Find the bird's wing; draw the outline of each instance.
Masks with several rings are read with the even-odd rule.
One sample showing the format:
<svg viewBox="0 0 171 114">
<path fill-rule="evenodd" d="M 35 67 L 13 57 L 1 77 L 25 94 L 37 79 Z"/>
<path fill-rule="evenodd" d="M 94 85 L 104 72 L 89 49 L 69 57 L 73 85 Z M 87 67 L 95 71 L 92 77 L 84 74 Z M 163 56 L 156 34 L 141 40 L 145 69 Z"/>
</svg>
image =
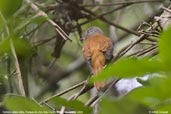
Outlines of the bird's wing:
<svg viewBox="0 0 171 114">
<path fill-rule="evenodd" d="M 111 60 L 113 57 L 113 44 L 111 40 L 110 42 L 109 40 L 108 45 L 105 52 L 105 57 L 107 60 Z"/>
</svg>

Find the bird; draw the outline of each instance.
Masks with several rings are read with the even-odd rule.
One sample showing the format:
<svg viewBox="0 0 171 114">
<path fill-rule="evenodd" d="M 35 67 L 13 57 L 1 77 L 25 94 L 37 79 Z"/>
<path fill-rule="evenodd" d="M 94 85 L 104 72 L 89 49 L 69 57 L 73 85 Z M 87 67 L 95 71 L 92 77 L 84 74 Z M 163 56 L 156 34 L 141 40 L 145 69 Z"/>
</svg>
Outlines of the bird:
<svg viewBox="0 0 171 114">
<path fill-rule="evenodd" d="M 104 67 L 107 63 L 109 61 L 113 58 L 113 48 L 114 44 L 111 39 L 104 35 L 103 31 L 98 27 L 93 26 L 93 27 L 88 28 L 85 32 L 83 38 L 82 36 L 81 40 L 83 43 L 83 45 L 82 49 L 83 55 L 89 68 L 90 68 L 91 72 L 94 76 L 96 76 L 102 71 Z M 101 90 L 106 85 L 104 81 L 97 81 L 99 82 L 95 82 L 94 85 L 97 90 Z"/>
</svg>

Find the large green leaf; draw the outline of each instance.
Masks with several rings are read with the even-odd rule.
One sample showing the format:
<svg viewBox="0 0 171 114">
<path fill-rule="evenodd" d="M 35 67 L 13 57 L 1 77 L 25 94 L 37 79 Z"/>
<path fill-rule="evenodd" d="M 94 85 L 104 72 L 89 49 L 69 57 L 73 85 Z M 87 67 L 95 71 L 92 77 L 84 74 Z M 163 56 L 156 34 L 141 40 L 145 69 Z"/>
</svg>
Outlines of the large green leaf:
<svg viewBox="0 0 171 114">
<path fill-rule="evenodd" d="M 170 63 L 171 65 L 171 53 L 170 55 L 171 47 L 171 28 L 168 28 L 167 30 L 162 33 L 160 38 L 159 41 L 159 57 L 161 61 L 163 61 L 167 66 L 168 64 L 168 67 L 171 71 Z"/>
<path fill-rule="evenodd" d="M 162 63 L 157 60 L 152 60 L 148 58 L 139 59 L 135 58 L 123 58 L 121 59 L 109 66 L 101 72 L 98 76 L 93 79 L 97 80 L 101 80 L 106 79 L 110 77 L 118 77 L 120 78 L 127 77 L 144 76 L 146 74 L 155 73 L 163 71 L 166 69 L 163 65 Z"/>
<path fill-rule="evenodd" d="M 0 10 L 3 14 L 5 16 L 10 16 L 14 13 L 21 7 L 23 0 L 0 0 Z"/>
<path fill-rule="evenodd" d="M 162 104 L 161 105 L 159 108 L 156 109 L 160 112 L 158 113 L 162 113 L 169 114 L 171 111 L 171 102 L 167 104 L 164 103 Z"/>
<path fill-rule="evenodd" d="M 8 110 L 13 111 L 19 111 L 17 112 L 22 111 L 26 113 L 28 112 L 37 113 L 35 112 L 39 113 L 40 112 L 44 113 L 42 112 L 47 112 L 51 113 L 52 112 L 45 107 L 41 106 L 32 100 L 21 96 L 12 95 L 9 95 L 5 96 L 5 97 L 3 101 L 3 106 L 5 106 Z"/>
<path fill-rule="evenodd" d="M 92 108 L 88 107 L 85 106 L 82 102 L 75 100 L 68 101 L 65 99 L 60 97 L 56 97 L 52 99 L 47 103 L 49 103 L 57 107 L 58 106 L 66 106 L 66 107 L 76 111 L 76 112 L 80 112 L 81 110 L 81 113 L 86 114 L 91 114 L 92 112 Z"/>
<path fill-rule="evenodd" d="M 99 111 L 101 112 L 98 114 L 148 114 L 149 109 L 146 107 L 137 102 L 124 98 L 125 99 L 118 99 L 120 100 L 106 98 L 105 99 L 101 99 L 103 100 L 101 101 Z"/>
<path fill-rule="evenodd" d="M 152 106 L 156 109 L 161 108 L 160 106 L 163 106 L 159 104 L 164 104 L 164 102 L 169 100 L 170 99 L 171 99 L 171 92 L 169 86 L 170 88 L 171 82 L 171 76 L 168 77 L 156 77 L 149 80 L 149 86 L 146 86 L 136 89 L 129 94 L 128 95 L 129 98 L 137 101 L 138 102 L 139 102 L 147 106 Z M 168 104 L 165 103 L 166 106 L 170 105 L 171 101 L 171 100 L 168 103 Z"/>
</svg>

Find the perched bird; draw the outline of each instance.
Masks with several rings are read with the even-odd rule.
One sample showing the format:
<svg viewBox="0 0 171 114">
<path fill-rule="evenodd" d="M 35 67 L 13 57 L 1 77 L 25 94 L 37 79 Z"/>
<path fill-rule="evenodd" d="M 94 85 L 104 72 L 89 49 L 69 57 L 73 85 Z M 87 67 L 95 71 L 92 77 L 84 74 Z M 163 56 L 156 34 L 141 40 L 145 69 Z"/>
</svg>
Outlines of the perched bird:
<svg viewBox="0 0 171 114">
<path fill-rule="evenodd" d="M 102 70 L 105 65 L 107 61 L 111 60 L 113 57 L 113 42 L 109 38 L 104 35 L 102 30 L 100 28 L 96 27 L 90 27 L 85 33 L 82 39 L 83 43 L 84 42 L 82 50 L 83 51 L 83 55 L 88 65 L 91 70 L 91 71 L 95 76 Z M 99 90 L 101 89 L 105 86 L 105 82 L 101 81 L 94 83 L 94 85 L 98 91 Z"/>
</svg>

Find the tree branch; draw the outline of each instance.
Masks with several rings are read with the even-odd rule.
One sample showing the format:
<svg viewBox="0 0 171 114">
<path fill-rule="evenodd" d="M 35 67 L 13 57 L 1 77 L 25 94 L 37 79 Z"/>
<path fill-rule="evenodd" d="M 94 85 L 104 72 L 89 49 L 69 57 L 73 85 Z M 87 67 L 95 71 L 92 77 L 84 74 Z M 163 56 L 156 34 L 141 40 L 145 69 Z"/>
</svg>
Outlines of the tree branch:
<svg viewBox="0 0 171 114">
<path fill-rule="evenodd" d="M 97 4 L 93 4 L 81 5 L 84 7 L 89 7 L 102 6 L 108 6 L 119 5 L 124 4 L 137 3 L 151 2 L 163 2 L 163 0 L 140 0 L 142 1 L 138 0 L 140 1 L 125 1 L 110 3 Z"/>
</svg>

